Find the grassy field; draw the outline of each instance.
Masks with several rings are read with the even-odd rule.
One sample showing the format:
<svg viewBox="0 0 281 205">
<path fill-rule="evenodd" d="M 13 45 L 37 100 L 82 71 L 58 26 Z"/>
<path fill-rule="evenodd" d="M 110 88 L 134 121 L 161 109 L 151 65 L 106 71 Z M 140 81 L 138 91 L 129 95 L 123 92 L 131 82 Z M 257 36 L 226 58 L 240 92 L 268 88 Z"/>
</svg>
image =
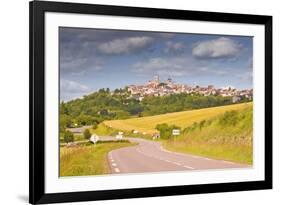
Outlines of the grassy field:
<svg viewBox="0 0 281 205">
<path fill-rule="evenodd" d="M 76 176 L 97 175 L 106 174 L 110 173 L 110 170 L 107 159 L 107 154 L 112 150 L 124 147 L 136 145 L 127 141 L 121 142 L 98 143 L 97 145 L 87 144 L 83 146 L 73 147 L 60 147 L 60 177 L 67 176 Z"/>
<path fill-rule="evenodd" d="M 172 151 L 192 154 L 204 156 L 212 158 L 232 161 L 251 165 L 253 162 L 252 133 L 253 125 L 252 119 L 253 111 L 253 103 L 239 104 L 217 107 L 188 111 L 179 112 L 147 117 L 136 118 L 124 120 L 120 120 L 106 121 L 98 125 L 97 129 L 90 131 L 100 136 L 110 135 L 115 136 L 118 131 L 124 131 L 125 136 L 146 138 L 151 140 L 151 133 L 156 132 L 155 127 L 157 124 L 166 123 L 170 125 L 176 125 L 181 127 L 182 131 L 180 136 L 171 138 L 166 140 L 161 139 L 160 141 L 165 148 Z M 60 164 L 60 176 L 72 176 L 95 175 L 106 174 L 110 172 L 107 160 L 107 154 L 109 151 L 123 147 L 135 145 L 128 142 L 119 143 L 111 142 L 110 143 L 85 146 L 80 146 L 71 148 L 61 147 Z M 131 130 L 138 130 L 139 134 L 132 134 Z M 142 132 L 146 132 L 146 135 L 142 135 Z M 77 136 L 77 140 L 83 136 Z"/>
<path fill-rule="evenodd" d="M 237 162 L 247 164 L 253 164 L 253 150 L 252 146 L 253 134 L 253 124 L 252 119 L 253 111 L 252 106 L 248 107 L 238 111 L 240 112 L 235 112 L 222 114 L 211 120 L 205 122 L 205 123 L 201 128 L 199 124 L 191 126 L 185 130 L 182 136 L 165 141 L 161 144 L 167 149 L 173 151 L 186 153 L 190 153 L 198 155 Z"/>
<path fill-rule="evenodd" d="M 97 128 L 98 129 L 91 129 L 91 133 L 94 133 L 100 136 L 114 136 L 118 133 L 118 129 L 114 129 L 107 126 L 103 123 L 100 123 Z"/>
<path fill-rule="evenodd" d="M 238 104 L 216 107 L 209 108 L 187 111 L 171 113 L 160 115 L 145 117 L 136 118 L 123 120 L 113 120 L 104 122 L 105 125 L 114 129 L 126 131 L 138 130 L 140 132 L 145 132 L 151 134 L 156 132 L 155 127 L 158 124 L 164 123 L 176 125 L 184 128 L 189 126 L 196 122 L 213 118 L 220 114 L 224 113 L 225 111 L 232 110 L 241 110 L 252 106 L 252 103 L 241 103 L 243 104 Z"/>
</svg>

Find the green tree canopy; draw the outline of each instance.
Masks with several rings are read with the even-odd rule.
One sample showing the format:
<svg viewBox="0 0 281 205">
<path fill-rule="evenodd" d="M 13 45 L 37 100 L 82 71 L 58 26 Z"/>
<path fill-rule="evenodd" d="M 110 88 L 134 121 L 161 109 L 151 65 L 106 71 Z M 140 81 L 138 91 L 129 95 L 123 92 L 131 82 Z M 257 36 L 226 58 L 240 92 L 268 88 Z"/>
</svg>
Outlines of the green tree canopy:
<svg viewBox="0 0 281 205">
<path fill-rule="evenodd" d="M 68 131 L 67 130 L 64 134 L 64 142 L 69 143 L 69 142 L 73 142 L 74 140 L 74 136 L 72 132 Z"/>
<path fill-rule="evenodd" d="M 88 140 L 89 138 L 90 140 L 91 134 L 90 132 L 89 129 L 85 129 L 83 133 L 84 138 Z"/>
</svg>

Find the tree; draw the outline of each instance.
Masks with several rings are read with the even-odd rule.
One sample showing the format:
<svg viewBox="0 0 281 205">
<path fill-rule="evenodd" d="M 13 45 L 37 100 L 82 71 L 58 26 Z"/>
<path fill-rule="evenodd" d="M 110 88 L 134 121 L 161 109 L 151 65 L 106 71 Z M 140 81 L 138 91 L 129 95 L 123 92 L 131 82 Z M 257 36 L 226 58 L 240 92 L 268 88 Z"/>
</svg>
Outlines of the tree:
<svg viewBox="0 0 281 205">
<path fill-rule="evenodd" d="M 117 87 L 114 91 L 114 94 L 119 94 L 121 92 Z"/>
<path fill-rule="evenodd" d="M 232 111 L 226 111 L 222 117 L 223 118 L 220 118 L 219 122 L 222 126 L 229 125 L 234 126 L 238 123 L 239 119 L 238 111 L 234 110 L 230 110 Z"/>
<path fill-rule="evenodd" d="M 76 119 L 79 126 L 81 126 L 90 125 L 92 122 L 92 117 L 88 115 L 80 114 Z"/>
<path fill-rule="evenodd" d="M 168 85 L 166 84 L 168 83 L 164 83 L 162 82 L 158 84 L 159 87 L 164 86 Z"/>
<path fill-rule="evenodd" d="M 60 114 L 64 114 L 68 115 L 69 113 L 67 106 L 64 102 L 63 100 L 60 105 Z"/>
<path fill-rule="evenodd" d="M 98 124 L 95 120 L 92 125 L 92 129 L 97 129 L 98 125 Z"/>
<path fill-rule="evenodd" d="M 169 126 L 168 124 L 164 123 L 162 124 L 158 124 L 157 123 L 156 128 L 160 133 L 160 137 L 163 139 L 168 139 L 172 137 L 172 133 L 174 129 L 180 130 L 181 128 L 175 125 L 171 125 Z"/>
<path fill-rule="evenodd" d="M 127 111 L 132 115 L 137 115 L 143 111 L 143 110 L 142 106 L 136 103 L 131 103 L 133 104 L 129 104 L 127 107 Z"/>
<path fill-rule="evenodd" d="M 107 109 L 103 109 L 102 110 L 101 109 L 99 113 L 101 114 L 99 115 L 108 115 L 109 113 Z"/>
<path fill-rule="evenodd" d="M 170 138 L 170 137 L 172 134 L 171 130 L 169 129 L 169 125 L 165 123 L 161 124 L 157 124 L 156 126 L 156 129 L 160 132 L 160 136 L 162 139 L 166 139 Z"/>
<path fill-rule="evenodd" d="M 199 126 L 200 131 L 204 126 L 206 122 L 206 120 L 202 120 L 201 122 L 200 120 Z"/>
<path fill-rule="evenodd" d="M 74 140 L 74 136 L 72 132 L 68 131 L 67 130 L 64 134 L 64 142 L 67 143 L 75 141 Z"/>
<path fill-rule="evenodd" d="M 71 117 L 65 114 L 60 114 L 60 132 L 62 132 L 66 129 L 65 128 L 71 127 L 72 122 Z"/>
<path fill-rule="evenodd" d="M 90 140 L 91 134 L 90 132 L 89 129 L 85 129 L 83 133 L 84 138 L 88 140 L 89 138 Z"/>
</svg>

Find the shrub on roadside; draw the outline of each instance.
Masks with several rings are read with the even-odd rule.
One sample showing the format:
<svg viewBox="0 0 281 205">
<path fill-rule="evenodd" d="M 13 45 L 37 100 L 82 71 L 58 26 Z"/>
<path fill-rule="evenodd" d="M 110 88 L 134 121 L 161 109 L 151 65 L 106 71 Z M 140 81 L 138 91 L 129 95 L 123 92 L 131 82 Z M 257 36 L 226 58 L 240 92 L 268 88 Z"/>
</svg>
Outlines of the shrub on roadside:
<svg viewBox="0 0 281 205">
<path fill-rule="evenodd" d="M 95 129 L 93 130 L 97 129 L 98 125 L 98 123 L 97 122 L 93 122 L 92 127 L 92 129 Z"/>
<path fill-rule="evenodd" d="M 74 140 L 74 136 L 72 132 L 68 131 L 66 131 L 63 135 L 64 142 L 67 143 L 75 141 Z"/>
<path fill-rule="evenodd" d="M 224 113 L 224 114 L 219 120 L 219 124 L 223 126 L 227 125 L 234 126 L 238 123 L 239 119 L 238 111 L 232 110 L 233 111 L 228 111 Z"/>
<path fill-rule="evenodd" d="M 83 133 L 84 138 L 88 140 L 89 138 L 90 140 L 91 134 L 90 132 L 89 129 L 85 129 Z"/>
<path fill-rule="evenodd" d="M 174 129 L 179 129 L 181 128 L 175 125 L 171 125 L 169 126 L 168 124 L 164 123 L 162 124 L 158 124 L 157 123 L 156 128 L 160 133 L 160 138 L 163 139 L 168 139 L 172 137 L 173 128 Z"/>
<path fill-rule="evenodd" d="M 202 120 L 201 122 L 200 120 L 199 126 L 200 131 L 205 125 L 206 124 L 206 120 Z"/>
</svg>

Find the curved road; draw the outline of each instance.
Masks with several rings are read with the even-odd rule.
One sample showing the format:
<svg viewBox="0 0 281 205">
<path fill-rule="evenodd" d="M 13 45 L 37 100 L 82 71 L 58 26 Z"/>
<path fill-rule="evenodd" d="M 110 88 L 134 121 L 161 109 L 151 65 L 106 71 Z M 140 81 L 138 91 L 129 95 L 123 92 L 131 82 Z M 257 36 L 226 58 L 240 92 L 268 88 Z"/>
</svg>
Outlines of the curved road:
<svg viewBox="0 0 281 205">
<path fill-rule="evenodd" d="M 249 166 L 231 162 L 222 160 L 216 160 L 208 158 L 198 156 L 194 155 L 177 153 L 168 151 L 163 148 L 159 142 L 152 141 L 136 138 L 126 138 L 133 142 L 139 143 L 137 146 L 127 147 L 115 150 L 108 153 L 108 158 L 112 173 L 136 173 L 151 172 L 172 171 L 195 170 L 211 169 L 234 168 L 245 168 Z"/>
</svg>

